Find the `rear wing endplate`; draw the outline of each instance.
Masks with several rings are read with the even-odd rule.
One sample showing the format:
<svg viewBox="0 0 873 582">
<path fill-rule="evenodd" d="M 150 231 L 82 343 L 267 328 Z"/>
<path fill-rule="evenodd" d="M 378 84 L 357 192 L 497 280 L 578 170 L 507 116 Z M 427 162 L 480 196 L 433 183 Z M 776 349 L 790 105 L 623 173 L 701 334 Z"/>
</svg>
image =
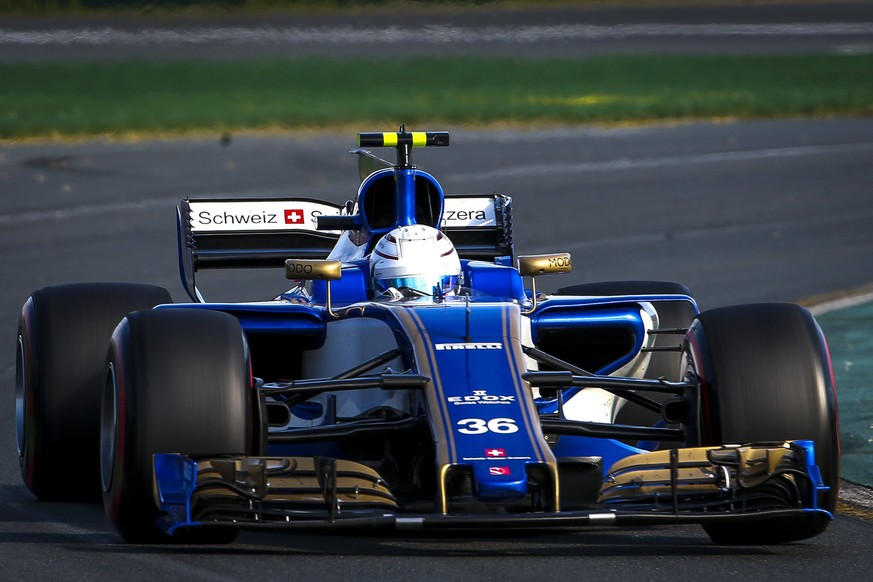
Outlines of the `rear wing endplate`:
<svg viewBox="0 0 873 582">
<path fill-rule="evenodd" d="M 512 200 L 508 195 L 494 194 L 454 195 L 444 197 L 444 209 L 440 228 L 449 237 L 456 249 L 460 258 L 487 261 L 495 261 L 501 258 L 511 264 L 515 261 L 512 227 Z"/>
</svg>

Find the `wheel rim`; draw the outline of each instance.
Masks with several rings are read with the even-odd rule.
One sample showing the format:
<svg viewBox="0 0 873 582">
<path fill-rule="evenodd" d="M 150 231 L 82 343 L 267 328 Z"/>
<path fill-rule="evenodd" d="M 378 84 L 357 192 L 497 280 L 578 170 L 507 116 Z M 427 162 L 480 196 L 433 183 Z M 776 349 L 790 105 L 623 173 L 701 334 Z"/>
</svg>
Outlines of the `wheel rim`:
<svg viewBox="0 0 873 582">
<path fill-rule="evenodd" d="M 111 485 L 113 477 L 118 428 L 118 413 L 116 393 L 116 371 L 113 363 L 110 362 L 101 405 L 100 458 L 101 481 L 104 491 L 108 491 Z"/>
<path fill-rule="evenodd" d="M 19 333 L 17 345 L 17 362 L 15 388 L 15 406 L 17 446 L 19 458 L 23 457 L 25 449 L 26 431 L 25 423 L 26 417 L 26 390 L 25 381 L 27 361 L 24 346 L 24 337 Z"/>
</svg>

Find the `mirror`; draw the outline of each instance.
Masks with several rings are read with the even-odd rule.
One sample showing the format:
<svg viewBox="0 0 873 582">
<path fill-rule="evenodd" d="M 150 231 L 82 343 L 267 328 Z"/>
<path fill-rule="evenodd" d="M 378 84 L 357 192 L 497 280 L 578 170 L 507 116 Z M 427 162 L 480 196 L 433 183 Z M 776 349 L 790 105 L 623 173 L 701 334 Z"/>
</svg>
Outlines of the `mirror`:
<svg viewBox="0 0 873 582">
<path fill-rule="evenodd" d="M 286 278 L 294 280 L 337 280 L 341 278 L 342 269 L 342 265 L 341 261 L 335 260 L 328 260 L 286 259 L 285 264 Z"/>
<path fill-rule="evenodd" d="M 546 274 L 567 273 L 572 270 L 572 265 L 570 253 L 552 253 L 554 254 L 532 255 L 518 256 L 518 270 L 521 275 L 534 277 Z"/>
</svg>

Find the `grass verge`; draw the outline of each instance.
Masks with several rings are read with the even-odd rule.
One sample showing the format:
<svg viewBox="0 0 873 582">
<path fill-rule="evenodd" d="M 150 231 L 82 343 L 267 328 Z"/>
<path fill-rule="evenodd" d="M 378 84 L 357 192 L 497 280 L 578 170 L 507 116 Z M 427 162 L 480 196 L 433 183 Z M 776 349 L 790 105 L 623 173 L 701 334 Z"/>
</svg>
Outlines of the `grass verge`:
<svg viewBox="0 0 873 582">
<path fill-rule="evenodd" d="M 106 61 L 38 63 L 0 63 L 0 138 L 171 133 L 272 128 L 324 127 L 353 124 L 395 125 L 401 121 L 416 127 L 435 124 L 526 123 L 606 123 L 666 119 L 729 117 L 760 118 L 873 114 L 873 55 L 838 56 L 615 56 L 586 60 L 530 60 L 479 58 L 425 58 L 388 61 L 312 58 L 294 60 L 224 61 Z"/>
</svg>

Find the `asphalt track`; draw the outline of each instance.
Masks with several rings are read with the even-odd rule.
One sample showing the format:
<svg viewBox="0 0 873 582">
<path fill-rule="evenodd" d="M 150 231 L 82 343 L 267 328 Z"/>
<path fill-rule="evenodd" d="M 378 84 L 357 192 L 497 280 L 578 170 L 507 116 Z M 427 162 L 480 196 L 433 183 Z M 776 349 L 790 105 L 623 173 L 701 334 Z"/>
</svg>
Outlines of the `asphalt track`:
<svg viewBox="0 0 873 582">
<path fill-rule="evenodd" d="M 484 55 L 534 58 L 590 56 L 625 53 L 696 54 L 793 54 L 815 52 L 846 54 L 873 51 L 873 3 L 853 2 L 747 4 L 727 2 L 723 5 L 691 6 L 581 7 L 573 6 L 520 8 L 509 10 L 487 8 L 411 10 L 385 12 L 377 10 L 319 13 L 300 15 L 278 14 L 243 17 L 219 13 L 196 19 L 153 17 L 148 19 L 111 16 L 64 19 L 7 17 L 0 19 L 0 61 L 83 58 L 113 59 L 134 57 L 156 59 L 179 58 L 231 59 L 261 57 L 297 57 L 316 54 L 340 58 L 351 55 L 379 58 L 394 58 L 416 55 Z"/>
<path fill-rule="evenodd" d="M 452 128 L 452 148 L 416 152 L 419 165 L 437 176 L 450 193 L 500 191 L 515 198 L 517 250 L 528 253 L 567 249 L 573 253 L 575 273 L 544 281 L 546 288 L 575 282 L 611 279 L 669 279 L 689 284 L 703 309 L 732 303 L 804 300 L 866 287 L 873 281 L 873 205 L 868 194 L 873 172 L 873 119 L 835 119 L 770 122 L 704 123 L 623 128 L 556 128 L 549 130 L 470 131 Z M 820 538 L 780 547 L 712 546 L 698 527 L 654 527 L 636 531 L 601 528 L 552 535 L 490 533 L 473 536 L 358 536 L 244 533 L 236 544 L 221 548 L 126 546 L 112 532 L 99 506 L 37 503 L 21 484 L 14 449 L 14 416 L 11 396 L 0 403 L 0 443 L 7 443 L 0 467 L 0 580 L 45 580 L 233 580 L 294 578 L 303 580 L 414 579 L 486 580 L 575 579 L 820 579 L 833 575 L 863 581 L 873 569 L 868 541 L 873 533 L 869 511 L 843 505 L 836 523 Z M 355 134 L 235 136 L 227 146 L 216 139 L 119 144 L 101 142 L 0 146 L 0 329 L 6 329 L 8 341 L 0 347 L 0 386 L 14 385 L 13 332 L 21 305 L 33 288 L 56 283 L 105 280 L 149 282 L 168 287 L 176 300 L 184 300 L 176 268 L 174 204 L 182 196 L 305 196 L 341 202 L 351 197 L 357 184 L 354 160 L 344 152 L 355 143 Z M 870 35 L 779 36 L 691 38 L 639 37 L 578 43 L 590 50 L 657 49 L 731 51 L 750 43 L 762 50 L 866 50 Z M 589 18 L 598 25 L 670 22 L 844 23 L 873 22 L 870 5 L 830 5 L 823 7 L 730 8 L 720 21 L 710 13 L 639 13 L 632 19 L 607 10 Z M 283 287 L 282 273 L 244 272 L 216 275 L 206 288 L 209 299 L 265 297 Z M 47 54 L 31 46 L 22 52 L 35 58 L 117 53 L 83 45 L 68 45 Z M 228 58 L 263 48 L 219 44 L 189 48 Z M 548 53 L 576 43 L 534 43 Z M 871 503 L 868 489 L 851 489 L 851 498 Z M 1 59 L 20 49 L 0 42 Z M 2 22 L 0 26 L 32 29 L 32 24 Z M 408 44 L 378 49 L 390 53 L 409 48 Z M 272 46 L 263 55 L 288 50 Z"/>
<path fill-rule="evenodd" d="M 819 121 L 709 123 L 612 129 L 558 128 L 552 130 L 452 131 L 453 147 L 416 151 L 418 164 L 438 176 L 449 193 L 501 191 L 515 198 L 517 246 L 520 252 L 572 251 L 575 273 L 548 280 L 547 285 L 619 278 L 669 279 L 689 283 L 703 309 L 730 303 L 795 300 L 857 288 L 873 282 L 873 208 L 870 203 L 873 119 L 839 119 Z M 698 527 L 657 527 L 634 531 L 598 528 L 576 533 L 513 535 L 491 532 L 483 536 L 368 536 L 243 534 L 238 542 L 225 548 L 127 547 L 114 535 L 99 506 L 37 503 L 21 484 L 14 449 L 12 396 L 0 403 L 0 441 L 7 445 L 0 459 L 0 579 L 179 579 L 240 580 L 252 577 L 314 579 L 455 579 L 520 579 L 569 577 L 656 579 L 724 579 L 769 577 L 811 579 L 833 572 L 864 580 L 871 567 L 869 510 L 842 514 L 824 536 L 784 547 L 715 547 Z M 355 161 L 345 153 L 356 137 L 352 134 L 236 137 L 225 147 L 216 139 L 121 144 L 33 145 L 0 148 L 0 263 L 4 276 L 0 325 L 10 340 L 0 347 L 0 385 L 14 385 L 13 332 L 21 304 L 34 287 L 74 281 L 113 280 L 151 282 L 168 287 L 177 300 L 183 300 L 175 258 L 174 201 L 183 196 L 302 196 L 344 201 L 357 186 Z M 283 287 L 283 273 L 242 271 L 217 278 L 206 288 L 208 299 L 241 296 L 265 297 Z"/>
</svg>

